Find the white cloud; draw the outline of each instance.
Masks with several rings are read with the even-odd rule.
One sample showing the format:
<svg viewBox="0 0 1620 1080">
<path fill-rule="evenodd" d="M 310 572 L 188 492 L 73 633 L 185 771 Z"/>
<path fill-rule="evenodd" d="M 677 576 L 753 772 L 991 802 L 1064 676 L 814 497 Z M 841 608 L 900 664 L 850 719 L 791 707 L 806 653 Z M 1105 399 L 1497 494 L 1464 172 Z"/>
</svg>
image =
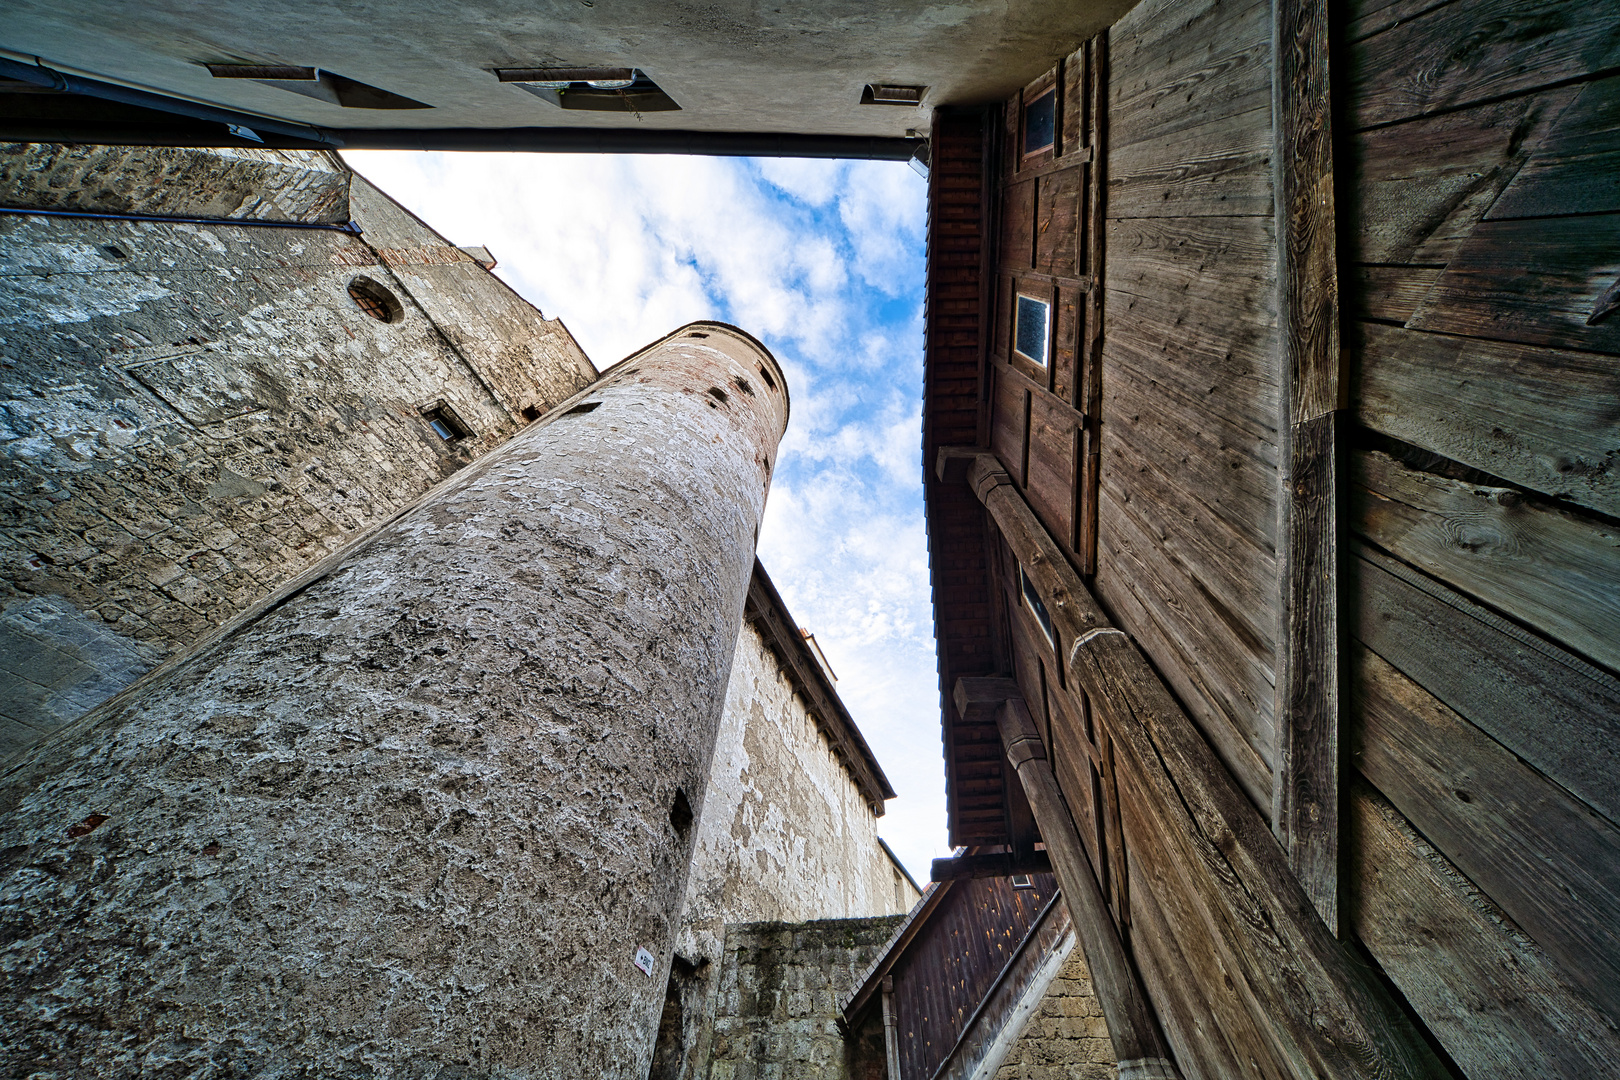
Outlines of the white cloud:
<svg viewBox="0 0 1620 1080">
<path fill-rule="evenodd" d="M 924 182 L 902 163 L 618 156 L 357 152 L 345 155 L 359 170 L 457 244 L 486 244 L 501 262 L 497 273 L 550 317 L 560 317 L 600 368 L 691 319 L 723 318 L 759 336 L 782 362 L 792 396 L 792 423 L 782 446 L 760 541 L 761 557 L 797 618 L 814 631 L 840 678 L 839 689 L 899 795 L 879 829 L 919 879 L 927 876 L 928 859 L 946 854 L 937 686 L 920 485 L 921 305 Z"/>
</svg>

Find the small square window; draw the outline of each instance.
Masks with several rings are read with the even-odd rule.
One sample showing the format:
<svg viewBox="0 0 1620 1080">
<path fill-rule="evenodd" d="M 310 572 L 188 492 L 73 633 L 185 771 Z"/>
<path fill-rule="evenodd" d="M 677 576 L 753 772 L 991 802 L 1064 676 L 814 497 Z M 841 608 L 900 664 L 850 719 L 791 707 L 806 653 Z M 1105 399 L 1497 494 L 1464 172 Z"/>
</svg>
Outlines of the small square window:
<svg viewBox="0 0 1620 1080">
<path fill-rule="evenodd" d="M 1055 650 L 1057 646 L 1055 631 L 1050 616 L 1033 583 L 1020 564 L 1019 571 L 1020 590 L 1024 601 L 1034 615 L 1049 644 Z"/>
<path fill-rule="evenodd" d="M 1019 294 L 1016 301 L 1014 347 L 1018 354 L 1040 366 L 1046 367 L 1050 324 L 1050 305 L 1045 301 Z"/>
<path fill-rule="evenodd" d="M 1035 887 L 1031 875 L 1025 874 L 1016 874 L 1011 876 L 1011 885 L 1016 890 L 1031 890 Z"/>
<path fill-rule="evenodd" d="M 1023 151 L 1025 158 L 1052 148 L 1055 140 L 1055 114 L 1056 92 L 1054 87 L 1024 106 L 1024 144 Z"/>
</svg>

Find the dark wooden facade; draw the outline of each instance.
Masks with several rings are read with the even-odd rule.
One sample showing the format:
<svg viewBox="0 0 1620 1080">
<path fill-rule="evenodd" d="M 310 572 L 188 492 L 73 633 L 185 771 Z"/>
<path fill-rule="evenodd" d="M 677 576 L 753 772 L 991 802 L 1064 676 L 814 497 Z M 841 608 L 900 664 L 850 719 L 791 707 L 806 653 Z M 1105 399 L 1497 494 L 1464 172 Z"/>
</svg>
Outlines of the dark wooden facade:
<svg viewBox="0 0 1620 1080">
<path fill-rule="evenodd" d="M 925 451 L 952 833 L 955 843 L 1027 845 L 1028 812 L 991 726 L 957 716 L 949 691 L 964 676 L 1011 675 L 1040 732 L 1097 881 L 1184 1076 L 1620 1076 L 1620 352 L 1620 12 L 1608 5 L 1358 2 L 1342 12 L 1292 0 L 1147 0 L 1000 107 L 943 116 L 934 144 Z M 1051 304 L 1045 364 L 1017 350 L 1018 295 Z M 1053 147 L 1026 153 L 1030 108 L 1056 88 Z"/>
</svg>

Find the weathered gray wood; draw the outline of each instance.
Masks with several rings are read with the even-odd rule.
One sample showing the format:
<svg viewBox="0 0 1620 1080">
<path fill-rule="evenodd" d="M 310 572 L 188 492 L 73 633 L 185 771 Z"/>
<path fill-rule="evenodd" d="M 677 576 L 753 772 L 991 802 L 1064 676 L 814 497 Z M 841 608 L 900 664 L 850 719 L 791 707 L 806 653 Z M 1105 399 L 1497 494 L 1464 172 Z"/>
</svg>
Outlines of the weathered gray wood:
<svg viewBox="0 0 1620 1080">
<path fill-rule="evenodd" d="M 1219 707 L 1216 715 L 1204 718 L 1202 729 L 1233 770 L 1260 768 L 1250 781 L 1258 784 L 1270 778 L 1271 753 L 1276 742 L 1273 697 L 1272 655 L 1260 652 L 1229 625 L 1239 620 L 1200 590 L 1183 565 L 1170 554 L 1144 536 L 1128 509 L 1114 506 L 1103 526 L 1103 548 L 1114 559 L 1116 576 L 1127 580 L 1138 602 L 1150 613 L 1160 632 L 1174 642 L 1175 653 L 1155 655 L 1172 685 L 1182 678 L 1192 682 Z"/>
<path fill-rule="evenodd" d="M 1268 1042 L 1252 1049 L 1297 1075 L 1384 1076 L 1442 1076 L 1445 1071 L 1366 968 L 1333 939 L 1288 867 L 1276 839 L 1126 635 L 1110 630 L 1105 616 L 990 454 L 969 471 L 972 485 L 1025 570 L 1033 575 L 1065 643 L 1080 646 L 1070 650 L 1070 684 L 1084 691 L 1113 740 L 1120 772 L 1142 795 L 1130 802 L 1153 826 L 1156 842 L 1133 850 L 1132 858 L 1169 859 L 1194 895 L 1204 928 L 1199 944 L 1217 952 L 1236 992 Z"/>
<path fill-rule="evenodd" d="M 1409 321 L 1409 327 L 1457 335 L 1620 354 L 1620 320 L 1610 319 L 1594 325 L 1588 321 L 1598 297 L 1620 277 L 1620 213 L 1550 219 L 1521 219 L 1481 222 L 1462 245 Z"/>
<path fill-rule="evenodd" d="M 1364 263 L 1444 265 L 1454 254 L 1545 139 L 1578 90 L 1563 87 L 1357 133 L 1349 138 L 1352 196 L 1344 207 L 1351 259 Z"/>
<path fill-rule="evenodd" d="M 1151 217 L 1247 216 L 1272 217 L 1274 213 L 1271 114 L 1269 105 L 1240 114 L 1215 118 L 1200 126 L 1174 135 L 1146 138 L 1112 149 L 1108 159 L 1109 217 L 1119 219 Z"/>
<path fill-rule="evenodd" d="M 1109 466 L 1103 476 L 1103 486 L 1117 506 L 1138 503 L 1151 517 L 1159 542 L 1196 573 L 1200 586 L 1214 594 L 1222 605 L 1238 614 L 1244 623 L 1238 634 L 1260 656 L 1271 656 L 1275 647 L 1277 566 L 1273 550 L 1256 545 L 1201 502 L 1196 486 L 1187 484 L 1182 476 L 1164 473 L 1135 454 L 1128 445 L 1114 441 L 1110 446 Z"/>
<path fill-rule="evenodd" d="M 1352 593 L 1357 596 L 1353 635 L 1461 715 L 1615 823 L 1620 824 L 1620 682 L 1391 559 L 1364 548 L 1346 566 L 1355 576 Z"/>
<path fill-rule="evenodd" d="M 1535 1080 L 1554 1077 L 1579 1080 L 1611 1074 L 1620 1058 L 1620 1039 L 1611 1022 L 1576 989 L 1565 974 L 1363 780 L 1352 783 L 1347 802 L 1347 869 L 1354 886 L 1346 895 L 1346 917 L 1352 929 L 1466 1075 Z"/>
<path fill-rule="evenodd" d="M 1278 426 L 1280 386 L 1273 353 L 1274 327 L 1233 327 L 1225 322 L 1206 321 L 1204 317 L 1216 305 L 1186 304 L 1171 318 L 1149 301 L 1123 294 L 1112 294 L 1109 299 L 1108 317 L 1113 330 L 1105 345 L 1107 363 L 1127 367 L 1161 387 L 1172 388 L 1187 401 L 1217 400 L 1222 421 L 1274 442 Z"/>
<path fill-rule="evenodd" d="M 1271 444 L 1251 438 L 1243 438 L 1205 413 L 1180 414 L 1173 399 L 1145 395 L 1116 367 L 1104 365 L 1108 387 L 1108 407 L 1102 434 L 1101 452 L 1106 459 L 1114 442 L 1128 443 L 1138 456 L 1196 486 L 1203 502 L 1259 545 L 1266 546 L 1276 543 L 1276 467 L 1264 458 L 1274 452 Z"/>
<path fill-rule="evenodd" d="M 1357 420 L 1374 429 L 1541 492 L 1567 498 L 1615 517 L 1620 515 L 1620 412 L 1612 404 L 1620 398 L 1620 366 L 1612 357 L 1424 333 L 1373 324 L 1359 324 Z"/>
<path fill-rule="evenodd" d="M 1351 45 L 1349 52 L 1348 92 L 1353 125 L 1361 128 L 1520 93 L 1620 66 L 1620 8 L 1579 0 L 1550 0 L 1528 5 L 1519 0 L 1478 0 L 1442 5 Z"/>
<path fill-rule="evenodd" d="M 1263 37 L 1234 43 L 1234 51 L 1220 56 L 1168 58 L 1162 67 L 1144 70 L 1139 76 L 1118 78 L 1111 85 L 1110 118 L 1119 146 L 1145 137 L 1162 138 L 1204 127 L 1212 117 L 1244 114 L 1264 107 L 1271 98 L 1271 43 Z"/>
<path fill-rule="evenodd" d="M 1353 268 L 1355 286 L 1349 291 L 1353 307 L 1352 313 L 1356 318 L 1401 324 L 1407 321 L 1440 274 L 1442 268 L 1401 266 L 1358 266 Z"/>
<path fill-rule="evenodd" d="M 1141 218 L 1110 221 L 1107 238 L 1109 289 L 1164 302 L 1168 313 L 1180 314 L 1187 300 L 1206 300 L 1222 306 L 1224 324 L 1240 321 L 1272 326 L 1276 316 L 1275 283 L 1278 263 L 1273 220 L 1264 217 L 1192 218 Z"/>
<path fill-rule="evenodd" d="M 1560 967 L 1611 1015 L 1620 1015 L 1620 833 L 1370 650 L 1358 645 L 1351 652 L 1356 713 L 1347 742 L 1353 764 L 1451 861 L 1514 919 Z"/>
<path fill-rule="evenodd" d="M 1358 41 L 1453 0 L 1357 0 L 1346 5 L 1345 17 L 1347 22 L 1343 37 L 1347 41 Z"/>
<path fill-rule="evenodd" d="M 1614 670 L 1620 670 L 1620 530 L 1594 519 L 1528 500 L 1516 489 L 1481 486 L 1405 469 L 1385 454 L 1360 452 L 1353 455 L 1353 528 L 1389 552 L 1548 635 L 1551 639 Z"/>
<path fill-rule="evenodd" d="M 1239 734 L 1241 727 L 1232 720 L 1217 691 L 1208 683 L 1178 637 L 1160 624 L 1158 618 L 1139 593 L 1144 587 L 1134 578 L 1130 559 L 1115 550 L 1115 538 L 1106 528 L 1100 535 L 1099 571 L 1094 582 L 1098 596 L 1156 665 L 1200 731 L 1227 735 L 1224 740 L 1212 742 L 1216 753 L 1250 801 L 1270 820 L 1273 787 L 1269 755 L 1264 756 Z M 1100 501 L 1104 520 L 1118 508 L 1106 489 Z"/>
<path fill-rule="evenodd" d="M 1533 155 L 1492 206 L 1487 219 L 1620 212 L 1620 77 L 1583 84 L 1575 101 L 1560 114 L 1554 130 L 1535 148 Z"/>
<path fill-rule="evenodd" d="M 1112 62 L 1116 74 L 1115 82 L 1129 89 L 1148 85 L 1151 73 L 1172 65 L 1186 66 L 1193 61 L 1223 55 L 1266 38 L 1269 33 L 1270 4 L 1256 0 L 1144 0 L 1122 16 L 1110 30 Z"/>
</svg>

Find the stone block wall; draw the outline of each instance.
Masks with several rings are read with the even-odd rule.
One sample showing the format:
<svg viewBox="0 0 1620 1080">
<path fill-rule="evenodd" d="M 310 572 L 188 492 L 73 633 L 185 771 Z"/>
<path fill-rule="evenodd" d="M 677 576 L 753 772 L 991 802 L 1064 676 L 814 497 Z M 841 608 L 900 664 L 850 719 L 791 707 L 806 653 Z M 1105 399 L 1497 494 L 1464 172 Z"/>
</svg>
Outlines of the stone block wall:
<svg viewBox="0 0 1620 1080">
<path fill-rule="evenodd" d="M 181 653 L 327 554 L 409 506 L 430 487 L 520 430 L 528 419 L 589 384 L 595 372 L 561 324 L 544 318 L 490 273 L 325 155 L 126 148 L 48 148 L 0 144 L 0 205 L 82 207 L 119 213 L 211 213 L 359 221 L 366 236 L 325 229 L 0 215 L 0 758 L 73 719 L 164 659 Z M 417 303 L 423 283 L 394 269 L 434 261 L 455 278 L 455 303 Z M 372 318 L 351 297 L 349 285 L 362 275 L 388 291 L 398 305 L 390 322 Z M 448 442 L 435 433 L 423 411 L 441 403 L 463 424 L 465 436 Z M 58 174 L 96 191 L 76 201 L 40 180 Z M 252 190 L 251 182 L 283 185 L 287 198 Z M 349 206 L 351 185 L 365 193 Z"/>
<path fill-rule="evenodd" d="M 1070 953 L 995 1075 L 995 1080 L 1115 1080 L 1118 1071 L 1103 1014 L 1080 949 L 1076 947 Z"/>
<path fill-rule="evenodd" d="M 840 1001 L 881 952 L 904 916 L 885 917 L 827 920 L 796 924 L 767 922 L 727 926 L 714 1021 L 713 1052 L 708 1074 L 710 1080 L 880 1080 L 885 1070 L 881 1020 L 847 1041 L 836 1024 Z"/>
<path fill-rule="evenodd" d="M 745 623 L 740 633 L 727 689 L 726 704 L 701 813 L 677 950 L 690 965 L 673 973 L 655 1080 L 697 1080 L 706 1074 L 722 948 L 729 924 L 773 920 L 793 923 L 855 916 L 904 915 L 921 896 L 878 844 L 876 816 L 756 627 Z"/>
</svg>

